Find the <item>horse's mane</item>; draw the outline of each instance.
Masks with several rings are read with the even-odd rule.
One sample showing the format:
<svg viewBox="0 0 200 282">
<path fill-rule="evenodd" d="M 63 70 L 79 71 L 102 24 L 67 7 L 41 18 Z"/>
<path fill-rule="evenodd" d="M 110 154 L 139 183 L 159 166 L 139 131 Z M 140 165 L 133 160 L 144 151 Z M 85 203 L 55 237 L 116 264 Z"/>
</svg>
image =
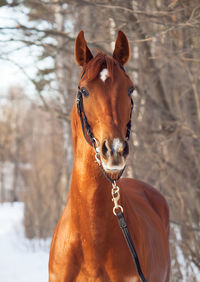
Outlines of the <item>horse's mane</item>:
<svg viewBox="0 0 200 282">
<path fill-rule="evenodd" d="M 82 74 L 85 72 L 87 72 L 87 76 L 86 80 L 89 81 L 91 81 L 97 78 L 102 69 L 107 68 L 109 75 L 109 77 L 112 81 L 113 77 L 113 70 L 115 65 L 117 65 L 117 64 L 116 60 L 101 52 L 98 52 L 96 56 L 91 60 L 83 70 Z"/>
</svg>

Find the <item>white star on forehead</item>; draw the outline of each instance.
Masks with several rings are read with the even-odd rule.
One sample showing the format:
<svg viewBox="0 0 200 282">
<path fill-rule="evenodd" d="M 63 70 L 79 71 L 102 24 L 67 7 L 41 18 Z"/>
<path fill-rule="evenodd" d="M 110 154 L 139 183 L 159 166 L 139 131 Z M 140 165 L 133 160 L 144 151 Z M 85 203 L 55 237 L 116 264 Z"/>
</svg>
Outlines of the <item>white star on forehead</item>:
<svg viewBox="0 0 200 282">
<path fill-rule="evenodd" d="M 104 83 L 105 81 L 108 77 L 108 71 L 106 68 L 104 69 L 100 72 L 100 78 Z"/>
</svg>

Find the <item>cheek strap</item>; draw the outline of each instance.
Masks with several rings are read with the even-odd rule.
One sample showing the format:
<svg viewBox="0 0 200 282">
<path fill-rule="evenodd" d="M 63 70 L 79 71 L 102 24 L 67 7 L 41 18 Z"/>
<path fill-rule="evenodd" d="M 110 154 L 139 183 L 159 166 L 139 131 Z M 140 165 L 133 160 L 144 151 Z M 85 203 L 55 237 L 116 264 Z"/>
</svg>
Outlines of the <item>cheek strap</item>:
<svg viewBox="0 0 200 282">
<path fill-rule="evenodd" d="M 79 87 L 78 88 L 78 92 L 76 101 L 77 103 L 77 108 L 81 123 L 82 129 L 85 139 L 89 145 L 92 145 L 94 147 L 96 141 L 95 140 L 94 136 L 92 132 L 89 124 L 88 123 L 87 118 L 84 111 L 83 104 L 83 96 L 81 91 Z M 89 136 L 89 140 L 88 142 L 88 138 Z M 87 132 L 87 136 L 86 134 Z"/>
<path fill-rule="evenodd" d="M 132 121 L 131 123 L 133 109 L 134 105 L 132 97 L 131 98 L 131 107 L 130 118 L 127 124 L 126 141 L 127 140 L 129 140 L 131 131 Z"/>
</svg>

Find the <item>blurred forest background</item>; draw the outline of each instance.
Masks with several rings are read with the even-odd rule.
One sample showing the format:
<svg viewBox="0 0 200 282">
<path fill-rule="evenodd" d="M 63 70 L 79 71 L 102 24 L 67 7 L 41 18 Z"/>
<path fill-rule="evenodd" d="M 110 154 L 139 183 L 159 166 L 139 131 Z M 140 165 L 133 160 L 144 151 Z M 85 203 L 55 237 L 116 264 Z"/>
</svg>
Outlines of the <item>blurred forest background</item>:
<svg viewBox="0 0 200 282">
<path fill-rule="evenodd" d="M 65 0 L 0 0 L 0 8 L 13 13 L 12 24 L 0 26 L 0 57 L 1 65 L 8 61 L 27 77 L 27 88 L 19 84 L 11 85 L 7 93 L 0 91 L 0 202 L 9 201 L 24 201 L 25 205 L 24 223 L 26 236 L 31 239 L 35 237 L 46 238 L 51 237 L 66 201 L 66 196 L 69 185 L 73 162 L 71 136 L 70 112 L 75 99 L 80 70 L 74 60 L 74 40 L 80 30 L 84 30 L 86 39 L 91 50 L 99 49 L 111 55 L 118 30 L 123 30 L 129 39 L 132 55 L 125 69 L 135 83 L 133 124 L 130 143 L 131 153 L 125 175 L 139 178 L 153 185 L 163 193 L 170 205 L 171 229 L 171 281 L 200 281 L 196 274 L 200 272 L 200 4 L 199 0 L 125 0 Z M 15 59 L 20 50 L 24 60 Z M 33 63 L 23 63 L 29 56 L 33 59 Z"/>
</svg>

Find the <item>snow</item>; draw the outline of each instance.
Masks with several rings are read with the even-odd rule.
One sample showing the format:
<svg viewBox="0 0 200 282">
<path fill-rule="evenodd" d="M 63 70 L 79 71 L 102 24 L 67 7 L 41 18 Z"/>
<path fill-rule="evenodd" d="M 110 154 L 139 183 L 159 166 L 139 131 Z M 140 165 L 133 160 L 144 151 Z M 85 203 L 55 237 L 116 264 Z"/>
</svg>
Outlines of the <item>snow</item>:
<svg viewBox="0 0 200 282">
<path fill-rule="evenodd" d="M 200 272 L 196 265 L 193 263 L 191 262 L 188 266 L 187 264 L 182 250 L 178 243 L 179 241 L 180 243 L 182 239 L 181 230 L 180 232 L 180 227 L 177 226 L 172 224 L 173 227 L 175 231 L 177 241 L 176 248 L 177 259 L 180 266 L 181 273 L 183 278 L 182 279 L 181 281 L 184 282 L 188 282 L 188 277 L 193 274 L 197 277 L 200 277 Z M 173 266 L 173 260 L 172 263 L 172 268 Z M 200 278 L 198 281 L 200 282 Z"/>
<path fill-rule="evenodd" d="M 23 203 L 5 203 L 0 205 L 0 281 L 3 282 L 36 282 L 34 281 L 41 282 L 48 281 L 48 259 L 49 253 L 50 239 L 45 241 L 37 239 L 31 240 L 26 239 L 24 235 L 23 222 L 23 211 L 24 207 Z"/>
</svg>

